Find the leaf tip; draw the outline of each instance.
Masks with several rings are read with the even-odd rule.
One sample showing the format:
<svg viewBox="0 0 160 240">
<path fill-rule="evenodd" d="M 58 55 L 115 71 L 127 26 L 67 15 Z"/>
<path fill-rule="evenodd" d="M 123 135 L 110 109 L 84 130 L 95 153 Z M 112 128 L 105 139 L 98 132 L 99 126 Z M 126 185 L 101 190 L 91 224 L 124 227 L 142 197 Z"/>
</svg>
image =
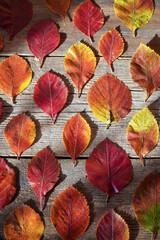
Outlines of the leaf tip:
<svg viewBox="0 0 160 240">
<path fill-rule="evenodd" d="M 142 166 L 145 167 L 145 163 L 143 158 L 144 157 L 140 158 Z"/>
</svg>

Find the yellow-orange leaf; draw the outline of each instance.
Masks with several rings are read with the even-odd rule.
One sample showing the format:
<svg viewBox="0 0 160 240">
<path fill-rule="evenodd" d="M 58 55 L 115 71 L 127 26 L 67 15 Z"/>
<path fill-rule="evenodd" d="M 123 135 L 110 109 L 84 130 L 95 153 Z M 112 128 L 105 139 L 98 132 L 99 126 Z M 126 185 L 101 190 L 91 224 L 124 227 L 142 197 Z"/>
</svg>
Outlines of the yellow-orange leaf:
<svg viewBox="0 0 160 240">
<path fill-rule="evenodd" d="M 7 219 L 5 224 L 4 229 L 5 236 L 7 240 L 40 240 L 43 234 L 44 230 L 44 225 L 39 214 L 34 211 L 33 209 L 26 205 L 22 205 L 22 206 L 16 208 L 10 215 Z"/>
<path fill-rule="evenodd" d="M 65 16 L 69 8 L 70 4 L 70 0 L 44 0 L 44 1 L 50 10 L 60 15 L 64 18 L 64 22 L 65 20 Z"/>
<path fill-rule="evenodd" d="M 105 122 L 107 123 L 107 127 L 108 127 L 112 124 L 119 121 L 126 116 L 129 112 L 131 108 L 131 95 L 130 91 L 127 86 L 125 86 L 122 82 L 112 75 L 107 73 L 101 77 L 95 82 L 92 85 L 88 92 L 87 96 L 89 105 L 93 113 L 100 121 Z"/>
<path fill-rule="evenodd" d="M 2 51 L 3 47 L 3 38 L 1 34 L 0 35 L 0 53 Z"/>
<path fill-rule="evenodd" d="M 132 31 L 134 35 L 136 30 L 137 29 L 148 23 L 148 22 L 152 16 L 154 9 L 154 5 L 153 0 L 115 0 L 114 5 L 115 12 L 116 14 L 121 20 L 124 24 L 125 23 Z"/>
<path fill-rule="evenodd" d="M 70 76 L 73 82 L 77 88 L 78 90 L 78 98 L 80 94 L 80 91 L 82 88 L 88 81 L 92 76 L 95 70 L 96 64 L 96 58 L 93 52 L 89 47 L 82 43 L 77 43 L 73 45 L 72 45 L 68 51 L 65 57 L 64 64 L 67 74 Z"/>
<path fill-rule="evenodd" d="M 24 113 L 22 113 L 12 118 L 8 124 L 7 125 L 4 131 L 5 137 L 12 151 L 16 154 L 17 154 L 17 158 L 28 148 L 32 145 L 35 139 L 36 135 L 36 126 L 34 122 L 32 121 L 30 117 L 29 117 Z"/>
<path fill-rule="evenodd" d="M 26 61 L 21 57 L 15 54 L 3 61 L 0 65 L 0 89 L 8 96 L 13 100 L 13 98 L 17 96 L 20 93 L 30 84 L 32 77 L 32 73 L 31 69 Z"/>
<path fill-rule="evenodd" d="M 127 130 L 127 138 L 130 144 L 136 153 L 140 158 L 142 162 L 143 166 L 144 165 L 143 158 L 154 149 L 158 142 L 159 136 L 159 128 L 156 119 L 147 107 L 146 107 L 144 108 L 136 114 L 133 117 L 129 123 Z"/>
<path fill-rule="evenodd" d="M 65 125 L 63 132 L 63 140 L 65 147 L 67 151 L 71 157 L 73 161 L 74 167 L 75 165 L 75 160 L 87 147 L 90 141 L 91 137 L 91 130 L 89 125 L 83 117 L 78 113 L 70 119 L 69 119 Z"/>
</svg>

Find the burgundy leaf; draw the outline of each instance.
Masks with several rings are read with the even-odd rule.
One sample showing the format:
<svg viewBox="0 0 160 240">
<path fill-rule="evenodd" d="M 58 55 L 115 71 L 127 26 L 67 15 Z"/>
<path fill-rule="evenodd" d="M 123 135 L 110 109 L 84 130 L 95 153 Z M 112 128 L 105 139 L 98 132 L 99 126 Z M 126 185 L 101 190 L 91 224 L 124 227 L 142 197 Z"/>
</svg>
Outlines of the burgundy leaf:
<svg viewBox="0 0 160 240">
<path fill-rule="evenodd" d="M 30 184 L 35 192 L 39 200 L 40 204 L 40 208 L 42 211 L 42 202 L 43 198 L 46 194 L 48 192 L 51 190 L 59 179 L 60 171 L 60 166 L 55 157 L 52 151 L 45 147 L 44 149 L 39 152 L 33 157 L 31 161 L 28 165 L 28 177 Z"/>
</svg>

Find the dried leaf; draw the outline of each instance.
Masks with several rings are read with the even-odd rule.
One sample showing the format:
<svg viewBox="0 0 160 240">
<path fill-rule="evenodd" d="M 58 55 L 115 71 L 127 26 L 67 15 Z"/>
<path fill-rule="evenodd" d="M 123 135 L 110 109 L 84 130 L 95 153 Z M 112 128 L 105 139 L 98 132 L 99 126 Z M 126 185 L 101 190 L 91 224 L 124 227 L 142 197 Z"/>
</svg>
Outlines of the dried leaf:
<svg viewBox="0 0 160 240">
<path fill-rule="evenodd" d="M 90 141 L 91 137 L 91 130 L 89 125 L 83 117 L 79 113 L 69 119 L 65 125 L 63 132 L 63 140 L 66 150 L 71 157 L 73 161 L 74 167 L 75 165 L 75 161 L 78 156 L 86 149 Z"/>
<path fill-rule="evenodd" d="M 17 160 L 21 154 L 28 148 L 32 145 L 35 140 L 36 136 L 36 126 L 34 122 L 32 121 L 30 117 L 29 117 L 24 113 L 22 113 L 12 118 L 5 128 L 4 132 L 6 140 L 8 143 L 12 151 L 16 154 L 17 154 Z"/>
<path fill-rule="evenodd" d="M 128 226 L 122 217 L 113 210 L 112 210 L 106 214 L 100 221 L 97 228 L 96 237 L 97 240 L 111 240 L 109 239 L 116 240 L 129 240 L 129 231 Z"/>
<path fill-rule="evenodd" d="M 43 63 L 44 57 L 45 57 L 50 53 L 54 51 L 58 46 L 60 42 L 60 34 L 59 34 L 57 25 L 52 21 L 49 19 L 44 19 L 34 24 L 29 30 L 27 36 L 27 41 L 31 52 L 35 55 L 37 59 L 39 59 L 40 66 L 41 68 Z"/>
<path fill-rule="evenodd" d="M 65 23 L 65 15 L 66 15 L 70 5 L 70 0 L 57 0 L 59 1 L 55 0 L 44 0 L 44 1 L 49 9 L 53 12 L 62 16 L 64 20 Z"/>
<path fill-rule="evenodd" d="M 8 205 L 13 198 L 15 194 L 16 190 L 16 178 L 14 169 L 9 166 L 4 160 L 5 159 L 0 158 L 0 210 L 2 209 L 7 205 Z"/>
<path fill-rule="evenodd" d="M 0 26 L 4 27 L 6 31 L 8 31 L 9 34 L 11 38 L 12 37 L 17 33 L 23 29 L 25 27 L 26 27 L 32 18 L 32 4 L 30 1 L 24 0 L 18 0 L 20 1 L 14 0 L 2 0 L 4 1 L 0 1 Z"/>
<path fill-rule="evenodd" d="M 2 51 L 4 46 L 3 39 L 2 35 L 0 33 L 0 53 Z"/>
<path fill-rule="evenodd" d="M 104 15 L 102 11 L 99 7 L 98 5 L 94 4 L 91 0 L 87 0 L 87 1 L 80 4 L 76 10 L 74 14 L 73 19 L 75 26 L 82 32 L 91 39 L 91 38 L 95 33 L 101 29 L 104 23 Z"/>
<path fill-rule="evenodd" d="M 50 73 L 51 72 L 47 72 L 42 76 L 41 76 L 34 88 L 34 93 L 33 97 L 35 102 L 40 109 L 46 113 L 52 118 L 54 124 L 54 119 L 56 114 L 61 111 L 66 103 L 68 95 L 68 90 L 64 82 L 58 75 Z"/>
<path fill-rule="evenodd" d="M 59 179 L 60 171 L 60 166 L 57 161 L 53 152 L 46 147 L 45 148 L 36 154 L 28 165 L 28 177 L 30 184 L 32 187 L 38 198 L 40 203 L 40 208 L 42 212 L 42 202 L 43 198 L 54 186 Z"/>
<path fill-rule="evenodd" d="M 160 231 L 160 210 L 159 212 L 160 206 L 160 174 L 155 171 L 147 175 L 136 189 L 134 193 L 132 201 L 133 209 L 135 213 L 137 219 L 141 225 L 143 227 L 147 230 L 153 233 L 153 238 L 151 239 L 155 239 L 155 237 Z"/>
<path fill-rule="evenodd" d="M 107 199 L 117 193 L 121 190 L 130 182 L 132 175 L 132 166 L 128 156 L 122 148 L 112 142 L 107 138 L 97 145 L 97 146 L 92 152 L 90 156 L 86 161 L 86 172 L 89 180 L 91 184 L 107 194 L 108 195 Z"/>
<path fill-rule="evenodd" d="M 26 61 L 21 57 L 15 54 L 13 55 L 2 62 L 0 64 L 0 88 L 6 95 L 12 99 L 12 103 L 14 100 L 14 98 L 26 88 L 27 88 L 31 81 L 32 77 L 32 73 L 31 69 Z"/>
<path fill-rule="evenodd" d="M 133 81 L 139 84 L 140 87 L 147 93 L 146 100 L 147 100 L 150 95 L 160 87 L 160 76 L 159 78 L 160 72 L 160 67 L 159 69 L 160 61 L 160 56 L 154 52 L 155 51 L 150 49 L 150 48 L 143 44 L 140 44 L 140 45 L 133 57 L 131 61 L 130 68 L 130 72 L 132 76 Z"/>
<path fill-rule="evenodd" d="M 150 152 L 154 149 L 158 142 L 159 136 L 159 128 L 156 119 L 147 107 L 144 108 L 136 114 L 135 114 L 131 120 L 128 125 L 127 132 L 127 138 L 130 144 L 136 153 L 140 158 L 142 162 L 142 165 L 144 165 L 144 161 L 143 158 Z"/>
<path fill-rule="evenodd" d="M 39 214 L 34 211 L 33 209 L 26 205 L 22 205 L 22 206 L 17 207 L 10 215 L 7 219 L 5 224 L 4 229 L 5 236 L 7 240 L 29 240 L 33 239 L 36 240 L 40 240 L 43 234 L 44 230 L 44 225 Z"/>
<path fill-rule="evenodd" d="M 55 199 L 51 208 L 51 218 L 52 222 L 60 236 L 61 236 L 63 240 L 74 240 L 80 237 L 86 230 L 88 226 L 89 222 L 89 208 L 87 204 L 87 202 L 85 198 L 78 190 L 71 186 L 71 187 L 59 194 Z"/>
<path fill-rule="evenodd" d="M 124 49 L 124 43 L 122 38 L 119 32 L 115 29 L 115 28 L 110 31 L 107 32 L 103 35 L 102 36 L 99 41 L 99 49 L 102 55 L 105 59 L 109 66 L 112 72 L 112 63 L 123 53 Z"/>
<path fill-rule="evenodd" d="M 127 25 L 127 27 L 131 29 L 134 35 L 135 35 L 136 28 L 137 29 L 143 26 L 148 23 L 153 14 L 154 10 L 154 5 L 153 0 L 115 0 L 114 3 L 114 7 L 116 15 L 118 16 L 123 23 Z"/>
<path fill-rule="evenodd" d="M 77 43 L 73 45 L 72 45 L 68 51 L 65 57 L 64 61 L 64 65 L 67 73 L 71 78 L 78 90 L 78 97 L 80 96 L 80 92 L 82 88 L 89 80 L 92 76 L 95 70 L 96 66 L 96 58 L 91 48 L 82 43 Z"/>
<path fill-rule="evenodd" d="M 119 121 L 126 116 L 129 112 L 131 108 L 131 94 L 127 86 L 126 86 L 120 81 L 117 78 L 110 74 L 107 73 L 101 77 L 95 82 L 92 85 L 88 92 L 87 96 L 89 105 L 93 113 L 100 121 L 108 123 L 107 124 L 107 128 L 112 124 Z"/>
</svg>

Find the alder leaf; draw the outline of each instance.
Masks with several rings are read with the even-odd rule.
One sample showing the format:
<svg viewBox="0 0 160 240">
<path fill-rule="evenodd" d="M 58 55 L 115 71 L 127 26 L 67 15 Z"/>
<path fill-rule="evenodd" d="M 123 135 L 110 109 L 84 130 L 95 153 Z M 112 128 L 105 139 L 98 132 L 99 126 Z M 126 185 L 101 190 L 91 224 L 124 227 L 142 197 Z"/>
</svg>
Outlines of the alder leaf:
<svg viewBox="0 0 160 240">
<path fill-rule="evenodd" d="M 1 34 L 0 35 L 0 52 L 3 50 L 4 44 L 3 38 Z"/>
<path fill-rule="evenodd" d="M 132 203 L 135 214 L 138 221 L 141 225 L 143 227 L 147 230 L 153 233 L 153 237 L 152 240 L 155 239 L 156 235 L 160 232 L 160 185 L 160 174 L 155 171 L 145 177 L 142 181 L 139 186 L 137 186 L 133 196 Z"/>
<path fill-rule="evenodd" d="M 7 204 L 8 205 L 13 198 L 15 194 L 16 190 L 16 175 L 14 169 L 9 166 L 4 160 L 5 159 L 0 158 L 0 210 L 4 208 Z"/>
<path fill-rule="evenodd" d="M 114 7 L 116 15 L 118 16 L 123 23 L 127 25 L 127 27 L 131 29 L 134 35 L 135 35 L 136 28 L 137 29 L 143 26 L 148 23 L 153 14 L 154 10 L 154 5 L 153 0 L 115 0 L 114 3 Z"/>
<path fill-rule="evenodd" d="M 40 78 L 34 88 L 34 92 L 33 97 L 35 102 L 40 109 L 49 115 L 52 118 L 53 124 L 55 120 L 54 119 L 56 114 L 61 111 L 66 103 L 68 95 L 68 90 L 64 82 L 58 75 L 50 73 L 51 72 L 47 72 L 42 76 Z"/>
<path fill-rule="evenodd" d="M 110 31 L 107 32 L 103 35 L 102 36 L 99 41 L 99 51 L 100 51 L 102 55 L 105 59 L 109 66 L 112 72 L 112 63 L 123 53 L 124 49 L 124 42 L 119 32 L 115 29 L 115 28 Z"/>
<path fill-rule="evenodd" d="M 107 73 L 101 77 L 95 82 L 92 85 L 88 92 L 87 97 L 89 105 L 93 113 L 100 121 L 108 123 L 107 124 L 107 128 L 112 124 L 119 121 L 126 116 L 129 112 L 131 108 L 131 102 L 132 100 L 130 91 L 127 86 L 126 86 L 120 81 L 117 78 L 110 74 Z"/>
<path fill-rule="evenodd" d="M 73 161 L 74 167 L 76 158 L 87 148 L 91 139 L 91 130 L 89 125 L 83 117 L 79 113 L 69 119 L 65 125 L 63 132 L 63 140 L 66 150 L 71 157 Z"/>
<path fill-rule="evenodd" d="M 7 219 L 5 224 L 4 229 L 5 236 L 7 240 L 29 240 L 33 239 L 36 240 L 40 240 L 43 234 L 44 230 L 44 225 L 39 214 L 34 211 L 33 209 L 28 206 L 23 204 L 23 205 L 18 207 L 11 213 Z"/>
<path fill-rule="evenodd" d="M 44 0 L 44 1 L 49 9 L 53 12 L 57 14 L 58 14 L 63 17 L 65 23 L 65 15 L 67 14 L 70 4 L 70 0 L 57 0 L 59 1 L 55 0 Z"/>
<path fill-rule="evenodd" d="M 11 38 L 25 27 L 26 27 L 32 18 L 32 4 L 30 1 L 24 0 L 18 0 L 20 1 L 14 0 L 2 0 L 4 1 L 0 1 L 0 26 L 2 26 L 9 34 Z"/>
<path fill-rule="evenodd" d="M 11 99 L 14 104 L 14 98 L 26 88 L 27 88 L 31 81 L 32 77 L 32 73 L 31 69 L 26 61 L 21 57 L 15 54 L 13 55 L 2 62 L 0 64 L 0 88 L 7 96 L 11 98 Z"/>
<path fill-rule="evenodd" d="M 87 176 L 91 184 L 107 194 L 107 201 L 109 196 L 110 197 L 114 195 L 124 188 L 130 181 L 132 176 L 132 166 L 129 157 L 122 148 L 112 142 L 107 138 L 100 143 L 94 149 L 90 155 L 90 156 L 86 161 L 86 170 Z"/>
<path fill-rule="evenodd" d="M 158 124 L 155 118 L 148 108 L 146 107 L 140 111 L 136 114 L 133 117 L 129 123 L 127 129 L 127 138 L 129 142 L 129 143 L 136 153 L 140 158 L 143 166 L 144 166 L 144 162 L 143 158 L 150 152 L 154 149 L 158 142 L 159 136 L 159 129 Z"/>
<path fill-rule="evenodd" d="M 32 187 L 38 198 L 40 203 L 40 208 L 42 212 L 42 201 L 44 196 L 52 189 L 59 179 L 60 173 L 60 166 L 56 159 L 54 154 L 51 150 L 46 147 L 45 148 L 36 154 L 28 165 L 28 171 L 27 169 L 29 182 Z"/>
<path fill-rule="evenodd" d="M 41 68 L 43 63 L 44 57 L 45 57 L 50 53 L 54 51 L 58 46 L 60 42 L 60 34 L 59 34 L 57 25 L 52 21 L 49 19 L 44 19 L 34 24 L 29 30 L 27 36 L 27 40 L 30 51 L 34 54 L 37 59 L 39 59 L 40 66 Z"/>
<path fill-rule="evenodd" d="M 12 151 L 17 155 L 17 160 L 23 152 L 32 145 L 35 140 L 36 136 L 36 126 L 34 122 L 32 121 L 30 117 L 29 117 L 24 113 L 22 113 L 12 118 L 5 128 L 4 133 L 6 140 L 8 143 Z"/>
<path fill-rule="evenodd" d="M 73 45 L 72 45 L 68 51 L 65 57 L 64 62 L 65 69 L 67 73 L 71 78 L 78 90 L 78 97 L 80 97 L 80 92 L 83 87 L 89 80 L 92 76 L 95 70 L 96 66 L 96 58 L 91 48 L 82 43 L 77 43 Z"/>
<path fill-rule="evenodd" d="M 113 210 L 112 210 L 103 216 L 97 227 L 96 235 L 96 239 L 99 240 L 111 240 L 109 239 L 116 240 L 129 240 L 129 230 L 128 226 L 122 217 Z"/>
<path fill-rule="evenodd" d="M 89 208 L 87 204 L 87 202 L 84 196 L 76 189 L 72 186 L 71 187 L 64 191 L 59 194 L 55 199 L 52 205 L 51 210 L 51 220 L 57 231 L 62 238 L 64 240 L 74 240 L 80 237 L 86 230 L 88 226 L 90 218 L 89 215 Z"/>
<path fill-rule="evenodd" d="M 160 87 L 160 76 L 159 78 L 160 72 L 160 67 L 159 69 L 160 61 L 160 57 L 159 55 L 155 53 L 155 51 L 150 49 L 150 48 L 143 44 L 140 44 L 140 45 L 133 57 L 130 64 L 130 72 L 132 76 L 133 81 L 139 84 L 139 85 L 146 93 L 147 94 L 146 99 L 147 100 L 150 95 Z"/>
<path fill-rule="evenodd" d="M 74 25 L 82 32 L 92 40 L 91 38 L 95 33 L 101 29 L 104 24 L 104 15 L 102 11 L 99 7 L 98 5 L 94 4 L 91 0 L 87 0 L 87 1 L 80 4 L 76 10 L 73 17 Z"/>
</svg>

